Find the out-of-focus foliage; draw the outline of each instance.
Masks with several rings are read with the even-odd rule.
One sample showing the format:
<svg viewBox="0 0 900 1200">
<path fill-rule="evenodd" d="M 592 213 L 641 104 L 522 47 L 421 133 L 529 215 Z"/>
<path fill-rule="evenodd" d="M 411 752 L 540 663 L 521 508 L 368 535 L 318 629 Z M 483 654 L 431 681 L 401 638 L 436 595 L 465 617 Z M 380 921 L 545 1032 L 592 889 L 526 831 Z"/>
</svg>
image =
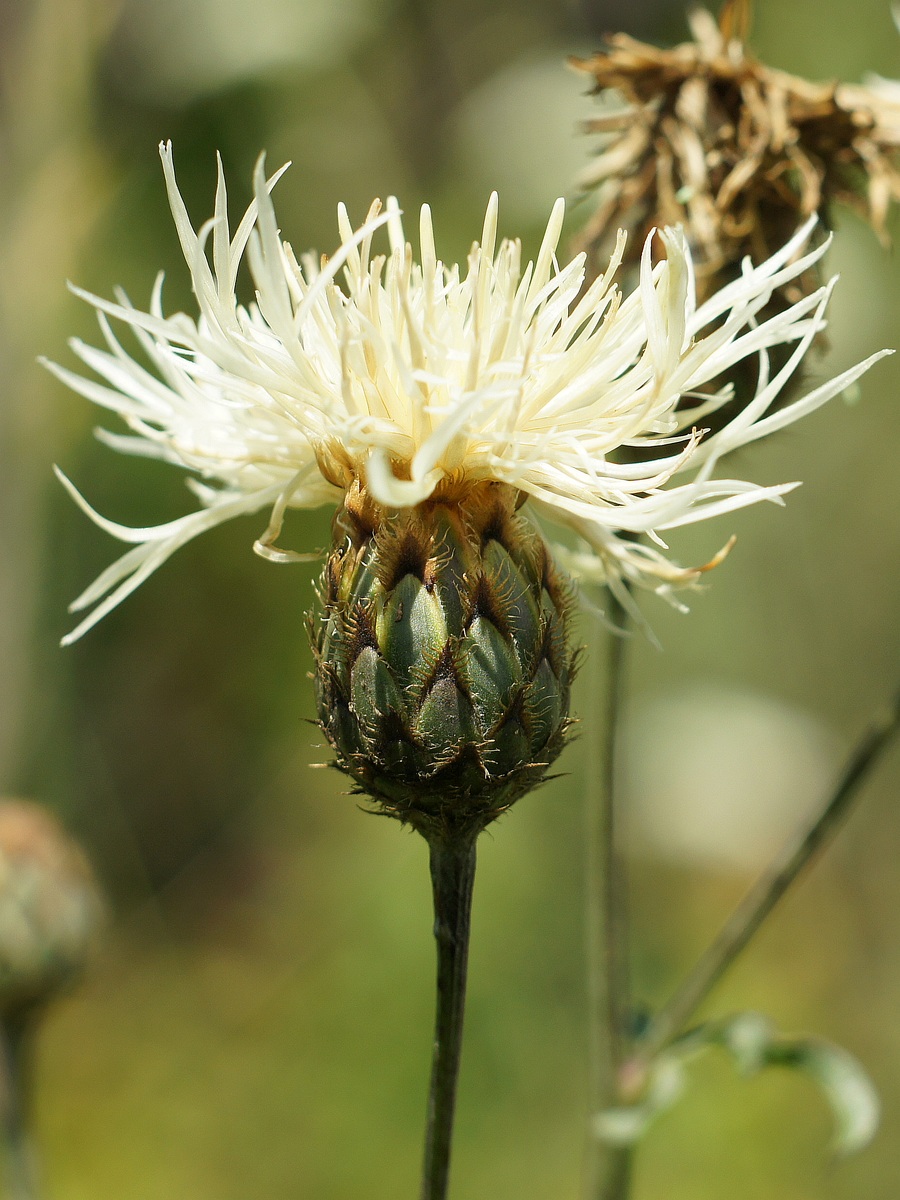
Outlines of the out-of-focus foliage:
<svg viewBox="0 0 900 1200">
<path fill-rule="evenodd" d="M 67 276 L 108 296 L 117 282 L 143 303 L 161 266 L 170 308 L 191 305 L 159 173 L 156 142 L 171 136 L 190 213 L 200 221 L 211 212 L 216 148 L 221 151 L 242 212 L 256 154 L 295 164 L 278 186 L 283 231 L 296 248 L 332 249 L 339 198 L 359 221 L 373 196 L 395 191 L 407 212 L 429 200 L 445 257 L 464 257 L 491 186 L 501 187 L 501 231 L 522 234 L 532 254 L 547 206 L 590 152 L 572 130 L 591 105 L 562 65 L 567 53 L 588 53 L 606 28 L 671 42 L 685 34 L 679 4 L 565 4 L 359 0 L 351 5 L 130 0 L 9 0 L 2 9 L 3 169 L 0 190 L 0 363 L 5 375 L 0 417 L 0 641 L 6 682 L 0 700 L 0 789 L 43 797 L 80 833 L 117 904 L 119 917 L 91 979 L 52 1016 L 40 1046 L 37 1122 L 55 1200 L 245 1200 L 246 1196 L 377 1200 L 415 1194 L 431 1030 L 432 952 L 425 847 L 386 822 L 361 814 L 338 774 L 309 769 L 326 756 L 315 727 L 303 615 L 312 600 L 311 570 L 266 563 L 252 555 L 253 521 L 222 528 L 191 545 L 73 650 L 58 650 L 68 603 L 115 551 L 50 480 L 53 458 L 114 519 L 146 524 L 187 510 L 181 476 L 108 453 L 91 436 L 97 414 L 33 365 L 39 351 L 66 362 L 65 335 L 97 336 L 87 310 L 63 291 Z M 794 754 L 825 774 L 900 673 L 897 359 L 865 378 L 858 405 L 835 402 L 801 426 L 754 448 L 754 477 L 805 481 L 784 509 L 741 513 L 720 530 L 686 532 L 675 544 L 684 561 L 704 561 L 734 529 L 739 543 L 687 617 L 646 606 L 664 653 L 636 644 L 630 698 L 648 759 L 668 754 L 672 728 L 691 726 L 698 812 L 733 809 L 764 850 L 751 783 L 728 784 L 736 737 L 746 769 L 788 810 Z M 847 1046 L 871 1071 L 883 1095 L 883 1131 L 867 1153 L 827 1171 L 828 1110 L 808 1085 L 776 1072 L 744 1084 L 716 1060 L 699 1064 L 689 1097 L 647 1137 L 636 1200 L 894 1199 L 900 1186 L 900 1049 L 895 1028 L 900 996 L 900 822 L 896 755 L 880 769 L 843 839 L 789 901 L 714 1002 L 715 1015 L 749 1007 Z M 584 737 L 560 762 L 569 775 L 529 797 L 482 843 L 455 1178 L 457 1196 L 545 1200 L 578 1195 L 587 1090 L 581 862 Z M 657 1003 L 745 886 L 757 851 L 692 851 L 684 824 L 663 857 L 651 823 L 661 791 L 635 809 L 634 918 L 638 1002 Z M 900 75 L 900 46 L 885 3 L 868 0 L 848 14 L 838 0 L 761 4 L 754 44 L 766 61 L 814 78 Z M 842 271 L 822 376 L 899 339 L 897 266 L 850 217 L 839 228 L 831 264 Z M 328 544 L 328 513 L 296 518 L 297 542 Z M 706 723 L 698 694 L 751 697 L 723 703 L 738 719 Z M 584 670 L 578 707 L 586 712 L 596 672 Z M 691 775 L 691 756 L 679 755 L 669 770 Z"/>
</svg>

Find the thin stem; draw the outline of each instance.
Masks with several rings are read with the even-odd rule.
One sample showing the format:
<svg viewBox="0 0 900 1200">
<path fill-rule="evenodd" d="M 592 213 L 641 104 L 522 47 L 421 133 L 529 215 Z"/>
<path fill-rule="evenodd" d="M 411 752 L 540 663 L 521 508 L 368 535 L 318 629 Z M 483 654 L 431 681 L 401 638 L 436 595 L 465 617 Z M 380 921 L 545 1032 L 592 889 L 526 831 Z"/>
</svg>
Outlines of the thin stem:
<svg viewBox="0 0 900 1200">
<path fill-rule="evenodd" d="M 27 1129 L 27 1104 L 28 1064 L 30 1048 L 31 1013 L 16 1013 L 0 1018 L 0 1118 L 5 1146 L 5 1174 L 9 1200 L 36 1200 L 35 1166 Z"/>
<path fill-rule="evenodd" d="M 635 1146 L 610 1146 L 604 1147 L 604 1155 L 599 1165 L 595 1195 L 601 1200 L 626 1200 L 630 1196 L 633 1174 Z"/>
<path fill-rule="evenodd" d="M 669 1002 L 656 1017 L 641 1042 L 640 1058 L 648 1062 L 683 1028 L 744 949 L 787 890 L 836 832 L 858 794 L 862 784 L 900 728 L 900 695 L 899 691 L 890 704 L 874 718 L 850 757 L 831 797 L 820 814 L 804 834 L 785 848 L 738 906 L 717 937 Z"/>
<path fill-rule="evenodd" d="M 595 713 L 598 735 L 591 739 L 586 812 L 588 864 L 588 913 L 587 917 L 592 1107 L 595 1112 L 619 1103 L 618 1084 L 620 1069 L 628 1051 L 628 1015 L 629 1011 L 628 944 L 624 873 L 619 852 L 615 790 L 616 748 L 623 691 L 628 619 L 626 610 L 610 592 L 608 618 L 615 629 L 608 632 L 603 713 Z M 631 1152 L 604 1146 L 592 1137 L 589 1149 L 587 1193 L 591 1200 L 622 1200 L 628 1194 L 631 1171 Z"/>
<path fill-rule="evenodd" d="M 463 1029 L 472 896 L 476 862 L 475 834 L 434 836 L 429 839 L 431 872 L 435 917 L 434 932 L 437 949 L 437 995 L 435 1030 L 421 1200 L 445 1200 L 448 1188 L 452 1133 Z"/>
</svg>

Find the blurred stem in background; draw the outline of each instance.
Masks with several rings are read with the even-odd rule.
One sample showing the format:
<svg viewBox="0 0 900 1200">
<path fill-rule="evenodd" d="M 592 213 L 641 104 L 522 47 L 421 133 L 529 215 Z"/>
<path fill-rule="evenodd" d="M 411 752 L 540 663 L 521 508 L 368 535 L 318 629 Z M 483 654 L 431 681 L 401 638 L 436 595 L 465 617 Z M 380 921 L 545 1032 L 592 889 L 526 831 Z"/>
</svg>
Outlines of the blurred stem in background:
<svg viewBox="0 0 900 1200">
<path fill-rule="evenodd" d="M 684 1029 L 701 1005 L 745 949 L 785 893 L 837 833 L 869 775 L 900 730 L 900 693 L 899 689 L 890 703 L 874 717 L 850 756 L 832 795 L 810 827 L 785 847 L 736 909 L 710 947 L 697 963 L 669 1002 L 657 1015 L 640 1041 L 639 1052 L 640 1060 L 648 1062 Z"/>
<path fill-rule="evenodd" d="M 372 96 L 377 100 L 387 92 L 390 123 L 399 141 L 406 160 L 413 169 L 422 185 L 428 185 L 444 168 L 448 138 L 446 132 L 447 122 L 465 94 L 456 68 L 447 31 L 441 27 L 441 7 L 432 0 L 403 0 L 396 10 L 396 17 L 390 28 L 390 39 L 395 58 L 395 68 L 386 79 L 382 61 L 368 51 L 358 56 L 357 68 L 368 83 Z"/>
<path fill-rule="evenodd" d="M 33 1007 L 27 1006 L 5 1015 L 0 1021 L 0 1100 L 5 1158 L 5 1175 L 9 1200 L 36 1200 L 38 1193 L 36 1165 L 28 1131 L 30 1089 L 31 1037 L 35 1015 Z"/>
<path fill-rule="evenodd" d="M 631 1104 L 640 1096 L 628 1094 L 630 1080 L 639 1092 L 650 1078 L 655 1060 L 678 1038 L 723 977 L 742 954 L 786 892 L 837 834 L 870 774 L 900 731 L 900 691 L 874 716 L 850 756 L 830 798 L 808 828 L 788 842 L 726 922 L 721 931 L 634 1046 L 629 1035 L 628 931 L 625 916 L 625 887 L 616 838 L 615 763 L 616 733 L 621 713 L 625 642 L 621 635 L 610 632 L 604 737 L 596 739 L 592 777 L 597 786 L 588 793 L 591 900 L 589 911 L 594 1113 Z M 636 1144 L 606 1144 L 591 1130 L 588 1190 L 589 1200 L 627 1200 L 630 1194 Z M 615 600 L 608 615 L 622 621 L 625 614 Z"/>
<path fill-rule="evenodd" d="M 0 1136 L 3 1141 L 8 1200 L 34 1200 L 37 1194 L 37 1169 L 30 1141 L 31 1062 L 34 1037 L 50 1001 L 83 970 L 102 920 L 102 903 L 93 874 L 80 848 L 43 808 L 16 799 L 0 801 Z"/>
<path fill-rule="evenodd" d="M 591 688 L 593 707 L 587 721 L 596 734 L 588 733 L 590 743 L 586 797 L 588 987 L 592 1113 L 620 1104 L 619 1075 L 630 1049 L 629 1023 L 630 995 L 628 954 L 627 885 L 620 853 L 616 804 L 616 747 L 624 689 L 625 663 L 629 630 L 626 609 L 610 591 L 606 618 L 611 628 L 596 628 L 595 639 L 598 647 L 605 643 L 605 689 Z M 627 1195 L 631 1173 L 632 1149 L 606 1146 L 591 1135 L 588 1148 L 587 1187 L 591 1200 L 616 1200 Z"/>
<path fill-rule="evenodd" d="M 36 616 L 48 458 L 59 441 L 50 424 L 46 400 L 49 389 L 34 358 L 52 339 L 58 311 L 68 301 L 57 281 L 73 273 L 80 247 L 109 195 L 109 179 L 90 132 L 95 60 L 118 6 L 111 0 L 78 0 L 62 5 L 51 0 L 35 0 L 5 9 L 0 65 L 0 149 L 4 164 L 0 193 L 0 355 L 4 400 L 0 408 L 0 543 L 0 659 L 4 664 L 4 687 L 0 696 L 0 777 L 9 779 L 20 757 L 29 688 L 32 625 Z"/>
</svg>

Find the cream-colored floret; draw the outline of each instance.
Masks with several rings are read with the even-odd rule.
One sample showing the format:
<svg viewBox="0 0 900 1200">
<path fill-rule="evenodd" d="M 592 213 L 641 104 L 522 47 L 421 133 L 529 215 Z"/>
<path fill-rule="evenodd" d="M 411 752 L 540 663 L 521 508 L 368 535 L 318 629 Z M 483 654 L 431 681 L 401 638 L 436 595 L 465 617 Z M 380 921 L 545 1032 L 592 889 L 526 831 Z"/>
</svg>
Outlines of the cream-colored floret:
<svg viewBox="0 0 900 1200">
<path fill-rule="evenodd" d="M 450 484 L 464 498 L 466 483 L 494 479 L 520 488 L 556 523 L 573 529 L 582 548 L 567 558 L 579 571 L 620 590 L 623 579 L 664 592 L 698 577 L 668 560 L 662 532 L 782 495 L 796 484 L 769 487 L 715 475 L 722 455 L 793 422 L 850 385 L 881 355 L 872 357 L 775 412 L 772 405 L 821 328 L 832 283 L 768 320 L 762 316 L 772 292 L 820 258 L 825 246 L 804 253 L 814 222 L 809 222 L 777 253 L 697 307 L 690 252 L 681 233 L 667 228 L 645 244 L 638 287 L 625 297 L 614 284 L 625 235 L 604 275 L 584 290 L 584 257 L 560 265 L 556 256 L 565 204 L 556 202 L 536 261 L 523 266 L 519 240 L 498 240 L 498 197 L 490 198 L 481 236 L 463 269 L 437 259 L 430 210 L 423 206 L 419 222 L 419 260 L 414 259 L 395 200 L 373 204 L 364 224 L 355 232 L 343 205 L 338 212 L 341 245 L 329 260 L 295 255 L 278 230 L 270 193 L 281 172 L 266 181 L 261 161 L 255 175 L 255 199 L 232 236 L 220 163 L 214 216 L 195 233 L 178 190 L 168 143 L 161 152 L 171 208 L 200 313 L 163 315 L 161 278 L 145 313 L 120 295 L 115 303 L 78 291 L 97 310 L 107 347 L 71 346 L 99 381 L 51 364 L 51 369 L 79 394 L 123 417 L 131 435 L 99 434 L 118 451 L 157 458 L 189 470 L 200 509 L 162 526 L 133 530 L 103 518 L 66 482 L 76 499 L 102 528 L 133 547 L 78 598 L 72 609 L 94 608 L 66 640 L 73 641 L 104 616 L 186 541 L 233 516 L 268 509 L 272 516 L 255 549 L 278 562 L 307 556 L 277 547 L 285 510 L 334 503 L 356 478 L 385 506 L 410 507 Z M 711 390 L 738 362 L 754 355 L 763 363 L 756 396 L 715 435 L 704 437 L 703 417 L 730 399 L 729 389 Z M 150 369 L 130 357 L 113 332 L 110 318 L 129 326 Z M 234 288 L 245 256 L 255 288 L 255 303 L 240 305 Z M 764 367 L 769 347 L 793 344 L 789 362 L 770 380 Z M 377 252 L 376 239 L 385 225 L 389 252 Z"/>
</svg>

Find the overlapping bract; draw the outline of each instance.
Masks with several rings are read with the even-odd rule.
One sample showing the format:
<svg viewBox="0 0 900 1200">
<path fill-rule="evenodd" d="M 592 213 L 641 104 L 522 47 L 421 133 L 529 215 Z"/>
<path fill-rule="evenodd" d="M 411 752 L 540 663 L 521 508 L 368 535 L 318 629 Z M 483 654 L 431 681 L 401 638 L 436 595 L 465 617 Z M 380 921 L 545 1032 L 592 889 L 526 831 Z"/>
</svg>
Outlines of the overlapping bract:
<svg viewBox="0 0 900 1200">
<path fill-rule="evenodd" d="M 354 485 L 336 516 L 334 543 L 320 583 L 321 612 L 310 616 L 320 722 L 342 769 L 388 813 L 424 831 L 480 830 L 541 780 L 565 743 L 574 657 L 570 642 L 571 586 L 538 533 L 516 509 L 517 493 L 503 484 L 476 484 L 462 508 L 453 497 L 426 501 L 412 509 L 385 510 Z"/>
<path fill-rule="evenodd" d="M 255 549 L 276 561 L 305 556 L 276 546 L 286 508 L 336 503 L 357 482 L 382 506 L 409 509 L 449 487 L 458 495 L 485 480 L 508 484 L 532 499 L 541 513 L 578 536 L 568 564 L 622 592 L 622 579 L 665 593 L 698 577 L 669 560 L 660 536 L 664 531 L 764 500 L 777 500 L 795 484 L 766 487 L 714 474 L 724 453 L 790 424 L 858 379 L 878 354 L 776 412 L 771 408 L 823 323 L 831 283 L 771 318 L 760 318 L 773 291 L 817 261 L 825 247 L 804 252 L 812 221 L 765 263 L 744 266 L 740 277 L 698 307 L 690 253 L 680 232 L 667 229 L 644 244 L 638 288 L 624 297 L 613 282 L 625 241 L 623 237 L 603 275 L 585 288 L 583 255 L 562 266 L 556 259 L 565 206 L 557 201 L 535 263 L 522 264 L 520 242 L 498 239 L 498 199 L 489 201 L 480 243 L 473 244 L 465 269 L 444 265 L 436 256 L 430 211 L 424 206 L 419 221 L 420 262 L 415 261 L 395 201 L 375 205 L 357 231 L 339 208 L 340 246 L 330 260 L 298 259 L 279 233 L 262 164 L 256 169 L 254 201 L 232 236 L 221 164 L 214 217 L 195 233 L 176 185 L 170 145 L 160 148 L 171 207 L 199 307 L 199 317 L 164 316 L 159 279 L 148 312 L 80 292 L 98 311 L 107 346 L 100 350 L 75 341 L 72 348 L 100 381 L 51 367 L 74 390 L 124 418 L 132 435 L 100 434 L 117 451 L 156 458 L 187 469 L 201 509 L 158 527 L 131 529 L 102 518 L 68 485 L 84 509 L 108 532 L 133 546 L 75 601 L 74 610 L 95 607 L 66 640 L 79 637 L 191 537 L 238 514 L 271 509 L 270 520 Z M 711 437 L 704 437 L 703 417 L 729 400 L 721 379 L 748 355 L 761 358 L 757 391 L 736 417 Z M 111 330 L 110 317 L 131 327 L 148 366 L 130 356 Z M 253 305 L 239 305 L 234 288 L 245 253 L 256 291 Z M 769 379 L 765 352 L 777 345 L 792 347 L 787 364 Z M 390 253 L 375 253 L 374 238 L 385 225 Z"/>
</svg>

